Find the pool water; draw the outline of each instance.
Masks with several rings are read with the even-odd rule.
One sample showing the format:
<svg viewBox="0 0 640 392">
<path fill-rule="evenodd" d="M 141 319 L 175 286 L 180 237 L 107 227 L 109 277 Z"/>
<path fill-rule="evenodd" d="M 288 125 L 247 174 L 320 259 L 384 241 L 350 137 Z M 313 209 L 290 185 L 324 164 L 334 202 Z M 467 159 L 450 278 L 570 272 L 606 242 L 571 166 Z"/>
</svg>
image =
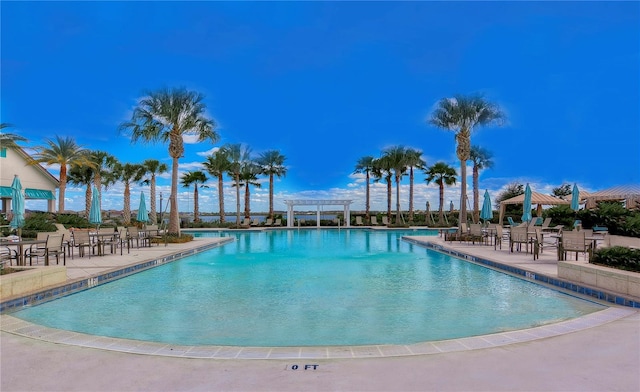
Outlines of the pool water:
<svg viewBox="0 0 640 392">
<path fill-rule="evenodd" d="M 236 240 L 232 243 L 107 284 L 47 303 L 18 311 L 15 316 L 41 325 L 97 335 L 188 345 L 287 346 L 316 346 L 382 344 L 406 344 L 479 335 L 543 325 L 584 315 L 605 308 L 600 305 L 557 292 L 529 282 L 402 241 L 400 236 L 425 234 L 417 231 L 326 230 L 313 229 L 197 234 L 201 236 L 235 236 Z"/>
</svg>

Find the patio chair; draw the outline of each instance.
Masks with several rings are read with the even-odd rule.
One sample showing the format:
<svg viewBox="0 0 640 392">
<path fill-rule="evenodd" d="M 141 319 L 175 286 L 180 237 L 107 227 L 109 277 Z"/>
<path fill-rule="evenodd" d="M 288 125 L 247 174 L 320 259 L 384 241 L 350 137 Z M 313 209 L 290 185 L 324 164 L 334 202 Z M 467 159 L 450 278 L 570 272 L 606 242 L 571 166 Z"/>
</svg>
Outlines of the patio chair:
<svg viewBox="0 0 640 392">
<path fill-rule="evenodd" d="M 496 250 L 498 246 L 502 249 L 501 244 L 502 244 L 502 240 L 505 234 L 503 231 L 503 227 L 499 225 L 495 225 L 494 242 L 494 250 Z"/>
<path fill-rule="evenodd" d="M 363 224 L 362 217 L 357 215 L 355 224 L 359 226 L 362 226 Z"/>
<path fill-rule="evenodd" d="M 527 232 L 527 227 L 512 227 L 510 231 L 509 244 L 510 252 L 514 252 L 514 245 L 519 252 L 521 249 L 521 245 L 525 244 L 527 254 L 528 252 L 528 247 L 530 242 L 530 238 Z"/>
<path fill-rule="evenodd" d="M 482 225 L 480 224 L 470 224 L 468 234 L 466 238 L 467 240 L 472 242 L 474 245 L 476 241 L 480 242 L 484 242 L 486 238 L 485 234 L 482 230 Z"/>
<path fill-rule="evenodd" d="M 376 226 L 378 225 L 377 218 L 376 216 L 371 216 L 370 221 L 371 219 L 371 224 L 372 226 Z"/>
<path fill-rule="evenodd" d="M 66 254 L 63 247 L 63 234 L 54 234 L 44 233 L 37 239 L 41 239 L 46 235 L 46 243 L 43 245 L 33 245 L 25 251 L 25 257 L 29 257 L 29 264 L 32 265 L 34 256 L 37 264 L 39 258 L 45 258 L 45 265 L 48 265 L 50 256 L 55 255 L 56 257 L 56 264 L 59 264 L 60 255 L 63 255 L 63 265 L 66 265 Z"/>
<path fill-rule="evenodd" d="M 123 249 L 126 243 L 128 251 L 128 253 L 130 252 L 128 244 L 127 232 L 127 228 L 123 226 L 118 226 L 117 229 L 117 233 L 115 237 L 116 246 L 119 246 L 121 251 L 121 256 L 123 253 Z"/>
<path fill-rule="evenodd" d="M 549 228 L 549 225 L 552 219 L 553 218 L 545 218 L 543 222 L 541 226 L 540 225 L 541 230 L 544 230 Z"/>
<path fill-rule="evenodd" d="M 254 218 L 252 222 L 251 221 L 251 226 L 259 226 L 260 223 L 258 218 Z"/>
<path fill-rule="evenodd" d="M 272 226 L 273 224 L 273 220 L 271 218 L 267 218 L 265 222 L 265 226 Z"/>
<path fill-rule="evenodd" d="M 244 218 L 243 223 L 242 221 L 241 227 L 250 227 L 251 223 L 251 219 L 249 218 Z"/>
<path fill-rule="evenodd" d="M 0 249 L 0 265 L 3 269 L 6 263 L 7 264 L 12 265 L 12 260 L 15 260 L 17 265 L 18 259 L 18 257 L 17 250 L 9 248 L 8 246 L 1 246 Z"/>
<path fill-rule="evenodd" d="M 138 228 L 133 226 L 127 228 L 127 237 L 129 242 L 128 246 L 132 246 L 134 240 L 136 243 L 136 247 L 140 249 L 140 242 L 144 248 L 146 245 L 150 246 L 150 239 L 144 236 L 144 234 L 140 232 Z"/>
<path fill-rule="evenodd" d="M 279 218 L 277 218 L 274 223 L 273 225 L 276 226 L 282 226 L 282 220 Z"/>
<path fill-rule="evenodd" d="M 584 253 L 586 258 L 590 261 L 592 257 L 592 242 L 585 239 L 585 232 L 576 230 L 572 231 L 567 231 L 562 233 L 559 254 L 561 254 L 565 261 L 569 252 L 576 252 L 576 262 L 578 259 L 578 253 Z"/>
<path fill-rule="evenodd" d="M 388 226 L 389 224 L 388 217 L 385 215 L 386 216 L 382 216 L 382 223 L 383 225 Z"/>
<path fill-rule="evenodd" d="M 74 230 L 72 234 L 73 238 L 71 242 L 72 248 L 78 248 L 79 257 L 84 257 L 84 252 L 85 248 L 89 248 L 89 257 L 90 259 L 92 247 L 95 250 L 95 244 L 91 240 L 88 230 Z M 73 249 L 71 253 L 73 259 Z"/>
</svg>

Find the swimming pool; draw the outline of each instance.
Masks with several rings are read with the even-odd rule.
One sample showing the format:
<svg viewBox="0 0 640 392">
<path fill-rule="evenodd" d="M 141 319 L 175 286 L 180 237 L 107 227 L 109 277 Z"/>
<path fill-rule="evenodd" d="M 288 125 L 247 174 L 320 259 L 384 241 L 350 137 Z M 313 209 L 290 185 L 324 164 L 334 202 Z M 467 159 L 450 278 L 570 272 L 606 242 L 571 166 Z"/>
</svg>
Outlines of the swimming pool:
<svg viewBox="0 0 640 392">
<path fill-rule="evenodd" d="M 412 231 L 332 230 L 311 229 L 199 234 L 203 236 L 236 236 L 235 242 L 86 291 L 17 312 L 14 316 L 42 325 L 96 335 L 189 345 L 290 346 L 362 345 L 369 344 L 402 344 L 479 335 L 547 324 L 584 315 L 605 308 L 597 304 L 569 296 L 510 276 L 401 241 L 401 235 L 420 235 L 425 233 Z"/>
</svg>

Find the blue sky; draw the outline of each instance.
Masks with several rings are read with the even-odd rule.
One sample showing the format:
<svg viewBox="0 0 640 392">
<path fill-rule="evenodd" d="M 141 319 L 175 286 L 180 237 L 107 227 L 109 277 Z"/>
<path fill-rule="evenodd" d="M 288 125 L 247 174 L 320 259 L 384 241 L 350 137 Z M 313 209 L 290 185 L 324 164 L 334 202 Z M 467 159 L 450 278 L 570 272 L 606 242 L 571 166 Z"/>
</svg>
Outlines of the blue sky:
<svg viewBox="0 0 640 392">
<path fill-rule="evenodd" d="M 40 145 L 46 137 L 71 136 L 85 148 L 108 151 L 123 162 L 136 163 L 153 158 L 170 163 L 166 145 L 133 145 L 117 131 L 118 125 L 129 118 L 138 98 L 149 90 L 181 86 L 204 93 L 209 115 L 216 120 L 221 140 L 215 144 L 187 144 L 180 171 L 197 170 L 207 152 L 226 143 L 245 143 L 256 153 L 275 148 L 287 157 L 288 174 L 276 183 L 275 209 L 286 209 L 283 200 L 294 198 L 327 198 L 354 199 L 353 209 L 364 209 L 364 178 L 352 174 L 357 160 L 364 155 L 379 156 L 382 149 L 396 144 L 421 149 L 428 166 L 442 160 L 459 169 L 453 134 L 428 125 L 425 121 L 439 99 L 457 94 L 480 93 L 497 104 L 509 115 L 504 127 L 479 128 L 472 136 L 472 142 L 493 152 L 494 168 L 481 172 L 479 187 L 495 196 L 510 182 L 530 183 L 534 191 L 545 193 L 566 182 L 591 191 L 640 181 L 640 2 L 111 2 L 1 2 L 1 121 L 16 125 L 11 131 L 29 138 L 25 147 Z M 439 191 L 417 174 L 415 204 L 422 209 L 427 199 L 436 208 Z M 215 180 L 200 194 L 200 211 L 218 211 Z M 103 208 L 122 209 L 122 185 L 117 185 L 104 192 Z M 252 190 L 252 211 L 267 210 L 268 182 L 260 189 Z M 83 210 L 84 190 L 69 188 L 65 208 Z M 386 209 L 385 185 L 372 185 L 373 209 Z M 192 189 L 180 188 L 180 210 L 193 210 Z M 227 180 L 225 188 L 227 208 L 235 206 L 235 191 Z M 447 188 L 446 205 L 451 199 L 458 206 L 459 186 Z M 140 190 L 148 194 L 148 187 L 135 185 L 131 204 L 136 207 Z M 159 179 L 159 191 L 169 195 L 169 177 Z M 407 208 L 408 181 L 404 179 L 401 199 L 403 208 Z"/>
</svg>

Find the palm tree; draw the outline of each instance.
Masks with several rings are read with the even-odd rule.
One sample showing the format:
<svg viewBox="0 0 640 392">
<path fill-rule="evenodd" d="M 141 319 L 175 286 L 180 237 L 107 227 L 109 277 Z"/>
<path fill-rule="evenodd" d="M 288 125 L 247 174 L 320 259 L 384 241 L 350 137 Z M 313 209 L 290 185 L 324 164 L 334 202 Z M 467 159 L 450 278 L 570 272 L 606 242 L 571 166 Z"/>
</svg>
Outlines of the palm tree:
<svg viewBox="0 0 640 392">
<path fill-rule="evenodd" d="M 156 176 L 159 174 L 165 173 L 168 171 L 168 167 L 166 164 L 154 159 L 148 159 L 143 162 L 142 165 L 145 171 L 144 175 L 150 175 L 150 177 L 144 181 L 150 183 L 150 209 L 149 218 L 151 222 L 155 223 L 157 222 L 156 203 Z"/>
<path fill-rule="evenodd" d="M 46 146 L 36 147 L 36 152 L 32 157 L 31 164 L 40 163 L 44 163 L 50 165 L 60 165 L 60 175 L 58 212 L 64 212 L 66 182 L 67 184 L 67 171 L 69 165 L 77 166 L 81 166 L 95 167 L 92 161 L 88 150 L 80 146 L 70 137 L 64 138 L 57 136 L 55 140 L 45 139 Z"/>
<path fill-rule="evenodd" d="M 227 157 L 229 161 L 229 166 L 228 173 L 233 179 L 236 184 L 240 184 L 240 176 L 244 167 L 250 160 L 250 150 L 247 146 L 243 146 L 240 144 L 229 144 L 222 147 L 223 152 Z M 240 223 L 240 198 L 239 187 L 236 187 L 236 227 L 239 227 Z"/>
<path fill-rule="evenodd" d="M 279 178 L 286 176 L 287 169 L 284 163 L 286 157 L 276 150 L 271 150 L 263 152 L 256 160 L 256 162 L 261 168 L 262 174 L 269 176 L 269 218 L 274 219 L 273 197 L 274 185 L 274 176 Z"/>
<path fill-rule="evenodd" d="M 366 179 L 366 189 L 365 216 L 365 220 L 370 223 L 370 175 L 373 169 L 374 159 L 372 156 L 364 156 L 357 161 L 354 173 L 365 173 Z"/>
<path fill-rule="evenodd" d="M 261 168 L 254 163 L 250 162 L 242 166 L 241 172 L 239 177 L 240 183 L 236 183 L 234 182 L 233 186 L 238 188 L 245 186 L 245 197 L 244 204 L 245 202 L 244 217 L 250 220 L 250 185 L 253 185 L 260 189 L 261 185 L 258 181 L 257 175 L 261 173 Z"/>
<path fill-rule="evenodd" d="M 130 188 L 131 183 L 138 182 L 141 180 L 144 174 L 144 170 L 143 165 L 126 163 L 123 165 L 118 163 L 118 164 L 114 166 L 113 171 L 124 184 L 125 186 L 124 192 L 123 213 L 123 222 L 126 227 L 131 224 L 131 211 Z"/>
<path fill-rule="evenodd" d="M 384 156 L 386 156 L 390 167 L 393 171 L 396 185 L 396 225 L 400 225 L 401 221 L 400 206 L 400 183 L 402 176 L 406 173 L 407 165 L 407 149 L 402 146 L 394 146 L 388 148 L 383 151 Z"/>
<path fill-rule="evenodd" d="M 99 201 L 100 209 L 102 210 L 101 202 L 102 196 L 102 185 L 106 188 L 114 184 L 118 181 L 118 178 L 112 174 L 112 169 L 118 162 L 116 157 L 104 151 L 93 151 L 91 154 L 91 159 L 95 166 L 93 170 L 93 178 L 94 184 L 100 195 Z"/>
<path fill-rule="evenodd" d="M 387 218 L 390 223 L 391 219 L 391 210 L 392 180 L 393 173 L 389 158 L 387 156 L 383 156 L 373 161 L 373 166 L 372 173 L 375 182 L 379 182 L 380 180 L 384 179 L 387 185 Z"/>
<path fill-rule="evenodd" d="M 92 190 L 91 185 L 94 180 L 94 171 L 92 168 L 85 166 L 76 166 L 74 165 L 69 168 L 68 175 L 68 183 L 80 186 L 86 186 L 85 197 L 85 217 L 89 218 L 92 196 Z"/>
<path fill-rule="evenodd" d="M 466 222 L 467 213 L 466 208 L 466 190 L 467 186 L 466 169 L 466 161 L 470 158 L 471 134 L 476 126 L 484 126 L 496 122 L 500 124 L 504 118 L 502 111 L 494 104 L 487 101 L 481 96 L 469 96 L 457 95 L 453 98 L 445 98 L 440 100 L 437 105 L 428 122 L 437 127 L 455 132 L 455 138 L 457 145 L 456 150 L 456 154 L 460 162 L 461 191 L 460 202 L 460 224 Z"/>
<path fill-rule="evenodd" d="M 407 148 L 405 156 L 406 160 L 406 163 L 409 168 L 409 178 L 410 182 L 409 193 L 409 222 L 413 222 L 414 214 L 414 207 L 413 203 L 414 193 L 414 167 L 418 169 L 424 169 L 426 162 L 422 158 L 422 152 L 418 150 L 411 148 Z"/>
<path fill-rule="evenodd" d="M 424 170 L 426 176 L 425 180 L 427 183 L 434 182 L 439 185 L 439 224 L 443 224 L 444 218 L 443 207 L 444 209 L 444 187 L 447 186 L 455 185 L 456 181 L 456 176 L 457 174 L 455 169 L 444 162 L 438 162 Z"/>
<path fill-rule="evenodd" d="M 26 142 L 27 139 L 19 135 L 10 133 L 6 133 L 0 132 L 0 148 L 15 148 L 19 147 L 16 142 Z M 0 130 L 6 128 L 13 127 L 13 125 L 8 123 L 0 123 Z"/>
<path fill-rule="evenodd" d="M 190 171 L 182 175 L 181 179 L 181 183 L 184 187 L 188 187 L 192 184 L 194 184 L 194 222 L 200 222 L 199 213 L 198 188 L 200 183 L 200 187 L 204 187 L 204 184 L 208 179 L 205 174 L 201 171 Z"/>
<path fill-rule="evenodd" d="M 132 144 L 139 140 L 146 142 L 169 142 L 169 154 L 172 159 L 172 175 L 170 201 L 171 205 L 168 233 L 179 234 L 179 215 L 177 205 L 178 168 L 178 159 L 184 155 L 184 148 L 183 135 L 196 135 L 198 142 L 210 141 L 215 142 L 219 139 L 219 135 L 214 131 L 215 121 L 205 116 L 204 96 L 199 93 L 181 88 L 174 89 L 164 89 L 154 92 L 149 92 L 147 96 L 141 99 L 138 105 L 133 112 L 131 121 L 123 123 L 119 129 L 130 132 Z"/>
<path fill-rule="evenodd" d="M 220 223 L 225 223 L 224 193 L 223 182 L 223 177 L 231 168 L 228 158 L 223 150 L 218 150 L 208 156 L 206 161 L 203 164 L 207 172 L 218 179 L 218 193 L 220 217 Z"/>
<path fill-rule="evenodd" d="M 470 155 L 470 159 L 473 164 L 473 209 L 473 219 L 474 223 L 478 223 L 480 218 L 479 203 L 479 188 L 478 184 L 479 178 L 479 171 L 484 169 L 493 167 L 492 154 L 491 152 L 479 146 L 471 146 Z"/>
</svg>

